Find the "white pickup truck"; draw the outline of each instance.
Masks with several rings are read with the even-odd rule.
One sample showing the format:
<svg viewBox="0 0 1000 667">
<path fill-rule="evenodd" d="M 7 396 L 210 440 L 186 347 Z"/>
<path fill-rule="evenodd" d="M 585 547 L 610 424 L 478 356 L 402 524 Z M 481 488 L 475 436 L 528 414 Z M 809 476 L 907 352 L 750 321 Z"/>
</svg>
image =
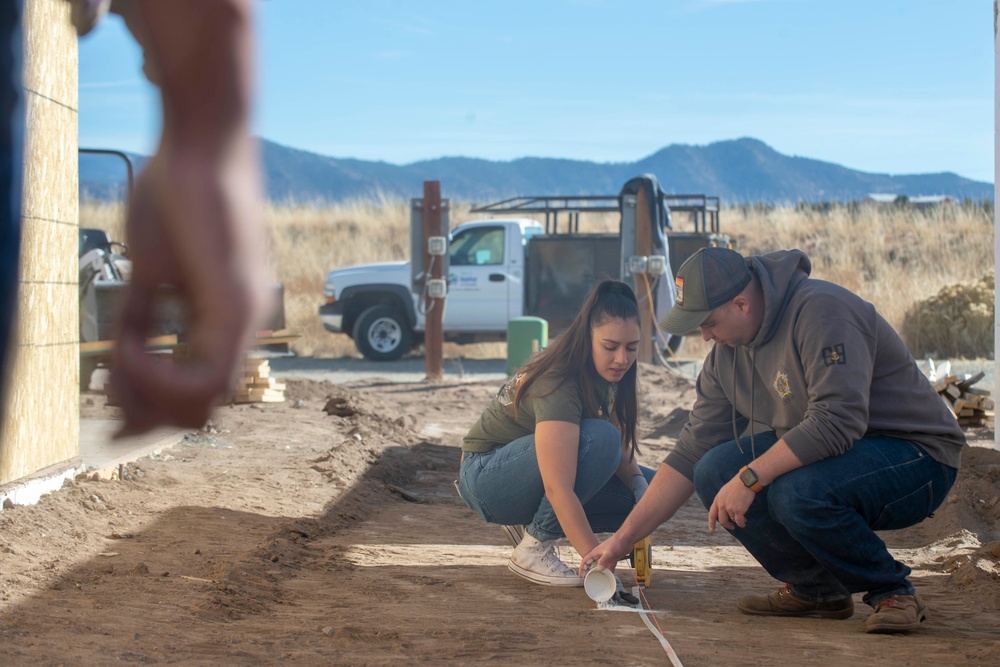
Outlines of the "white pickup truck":
<svg viewBox="0 0 1000 667">
<path fill-rule="evenodd" d="M 545 197 L 517 198 L 472 210 L 492 214 L 507 210 L 545 214 L 546 224 L 520 217 L 504 217 L 466 222 L 453 228 L 448 242 L 447 294 L 444 300 L 443 329 L 445 340 L 461 343 L 505 340 L 509 321 L 520 316 L 539 316 L 548 322 L 549 336 L 557 334 L 571 321 L 594 282 L 607 277 L 631 282 L 643 308 L 653 303 L 651 315 L 658 320 L 673 303 L 673 271 L 697 247 L 730 242 L 718 234 L 717 202 L 700 195 L 664 195 L 653 177 L 643 176 L 628 182 L 619 196 Z M 426 320 L 419 305 L 422 300 L 412 289 L 411 264 L 401 261 L 353 266 L 329 271 L 325 281 L 325 301 L 318 310 L 324 329 L 352 337 L 359 352 L 369 360 L 397 360 L 423 338 Z M 583 211 L 621 211 L 620 233 L 578 233 L 573 230 L 556 234 L 555 210 L 577 214 Z M 639 247 L 649 243 L 647 255 L 667 256 L 666 275 L 642 280 L 630 268 L 631 253 L 622 249 Z M 695 214 L 695 233 L 672 232 L 668 207 Z M 638 187 L 656 196 L 637 197 Z M 669 343 L 674 350 L 680 342 L 678 338 Z M 706 224 L 706 211 L 712 222 Z"/>
<path fill-rule="evenodd" d="M 544 227 L 534 220 L 514 218 L 467 222 L 452 230 L 449 246 L 448 288 L 443 321 L 446 339 L 461 342 L 477 342 L 505 339 L 508 320 L 524 315 L 526 262 L 526 246 L 531 237 L 544 234 Z M 411 270 L 408 262 L 399 261 L 364 265 L 332 270 L 327 274 L 324 287 L 326 302 L 320 307 L 319 316 L 326 330 L 351 336 L 361 354 L 372 360 L 394 360 L 405 354 L 422 336 L 425 326 L 424 314 L 418 306 L 418 296 L 410 291 Z"/>
</svg>

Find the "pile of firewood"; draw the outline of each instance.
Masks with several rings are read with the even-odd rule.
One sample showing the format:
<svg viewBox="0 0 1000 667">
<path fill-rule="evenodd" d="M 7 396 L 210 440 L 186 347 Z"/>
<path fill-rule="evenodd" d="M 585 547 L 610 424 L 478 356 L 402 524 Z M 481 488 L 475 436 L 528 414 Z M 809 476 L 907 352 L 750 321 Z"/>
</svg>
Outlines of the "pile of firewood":
<svg viewBox="0 0 1000 667">
<path fill-rule="evenodd" d="M 972 386 L 984 378 L 984 372 L 979 372 L 973 375 L 968 374 L 958 375 L 947 375 L 934 382 L 934 388 L 953 411 L 959 423 L 963 428 L 971 426 L 994 426 L 994 403 L 990 396 L 989 390 L 981 389 Z"/>
<path fill-rule="evenodd" d="M 245 361 L 243 369 L 243 375 L 237 383 L 232 401 L 234 403 L 281 402 L 285 400 L 284 392 L 285 384 L 277 381 L 270 376 L 270 368 L 268 359 L 248 357 Z"/>
</svg>

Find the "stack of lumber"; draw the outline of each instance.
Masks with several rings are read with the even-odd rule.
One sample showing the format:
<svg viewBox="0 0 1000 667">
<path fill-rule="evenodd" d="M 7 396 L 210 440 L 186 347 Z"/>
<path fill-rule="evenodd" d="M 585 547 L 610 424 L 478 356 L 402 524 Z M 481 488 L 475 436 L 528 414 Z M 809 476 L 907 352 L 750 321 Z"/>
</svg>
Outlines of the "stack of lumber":
<svg viewBox="0 0 1000 667">
<path fill-rule="evenodd" d="M 973 386 L 984 377 L 983 371 L 975 374 L 949 375 L 944 377 L 934 383 L 934 388 L 953 411 L 960 425 L 964 427 L 975 426 L 994 426 L 994 403 L 988 390 L 977 388 Z"/>
<path fill-rule="evenodd" d="M 233 399 L 233 403 L 281 402 L 285 400 L 284 392 L 285 384 L 277 381 L 270 376 L 270 368 L 268 359 L 247 357 L 244 363 L 242 376 L 237 383 Z"/>
</svg>

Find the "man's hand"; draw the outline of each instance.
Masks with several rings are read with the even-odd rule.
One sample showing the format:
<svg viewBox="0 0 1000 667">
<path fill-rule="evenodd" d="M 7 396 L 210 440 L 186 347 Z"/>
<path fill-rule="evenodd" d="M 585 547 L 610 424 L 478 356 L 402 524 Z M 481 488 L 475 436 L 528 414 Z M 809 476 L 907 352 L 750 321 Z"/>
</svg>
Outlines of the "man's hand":
<svg viewBox="0 0 1000 667">
<path fill-rule="evenodd" d="M 581 577 L 585 576 L 587 571 L 592 568 L 599 567 L 613 571 L 618 562 L 633 550 L 633 544 L 624 541 L 615 533 L 584 556 L 579 571 Z"/>
<path fill-rule="evenodd" d="M 756 494 L 743 483 L 737 475 L 721 488 L 714 500 L 709 512 L 709 530 L 714 532 L 716 521 L 728 530 L 732 530 L 736 526 L 746 528 L 746 512 L 754 500 Z M 783 439 L 779 439 L 766 453 L 750 462 L 762 486 L 766 487 L 783 474 L 802 467 L 802 463 Z"/>
<path fill-rule="evenodd" d="M 581 577 L 589 567 L 600 566 L 614 571 L 617 562 L 633 551 L 636 540 L 649 535 L 659 526 L 673 516 L 676 512 L 694 493 L 694 484 L 670 465 L 663 463 L 646 489 L 640 493 L 641 501 L 633 509 L 618 530 L 613 535 L 584 556 L 580 570 Z"/>
<path fill-rule="evenodd" d="M 738 526 L 742 528 L 746 528 L 746 512 L 752 503 L 756 494 L 744 485 L 739 477 L 735 477 L 719 490 L 709 511 L 709 530 L 714 532 L 716 521 L 729 531 Z"/>
</svg>

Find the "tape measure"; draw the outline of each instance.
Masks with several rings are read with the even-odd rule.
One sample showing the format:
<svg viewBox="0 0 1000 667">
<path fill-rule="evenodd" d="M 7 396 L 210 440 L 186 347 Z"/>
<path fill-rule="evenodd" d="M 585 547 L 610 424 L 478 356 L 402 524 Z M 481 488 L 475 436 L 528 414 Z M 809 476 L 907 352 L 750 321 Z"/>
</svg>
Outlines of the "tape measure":
<svg viewBox="0 0 1000 667">
<path fill-rule="evenodd" d="M 651 537 L 647 536 L 634 545 L 631 561 L 635 574 L 637 583 L 647 588 L 651 583 L 652 573 L 652 548 Z"/>
</svg>

